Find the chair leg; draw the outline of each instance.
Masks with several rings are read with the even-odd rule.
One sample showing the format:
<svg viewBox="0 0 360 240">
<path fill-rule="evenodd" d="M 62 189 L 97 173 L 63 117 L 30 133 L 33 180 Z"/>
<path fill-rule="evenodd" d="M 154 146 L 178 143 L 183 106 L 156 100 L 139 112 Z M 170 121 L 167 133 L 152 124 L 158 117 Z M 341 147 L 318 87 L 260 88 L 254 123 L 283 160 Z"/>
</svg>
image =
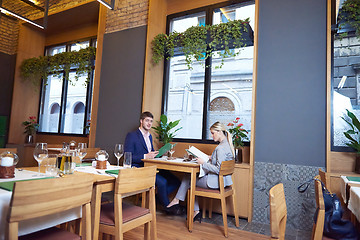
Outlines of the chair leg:
<svg viewBox="0 0 360 240">
<path fill-rule="evenodd" d="M 227 217 L 226 202 L 225 197 L 222 196 L 221 199 L 222 217 L 223 216 L 224 232 L 225 237 L 228 237 L 228 230 Z"/>
<path fill-rule="evenodd" d="M 150 234 L 150 230 L 151 228 L 149 222 L 148 222 L 144 224 L 144 240 L 148 240 L 151 239 Z"/>
<path fill-rule="evenodd" d="M 206 199 L 207 200 L 204 196 L 203 199 L 203 207 L 202 218 L 206 218 L 206 201 L 207 203 Z"/>
<path fill-rule="evenodd" d="M 239 219 L 237 205 L 235 194 L 233 193 L 232 197 L 233 203 L 233 208 L 235 219 L 235 223 L 236 227 L 239 227 Z"/>
<path fill-rule="evenodd" d="M 210 201 L 209 204 L 209 217 L 211 220 L 212 216 L 212 211 L 213 203 L 213 199 L 208 200 Z"/>
</svg>

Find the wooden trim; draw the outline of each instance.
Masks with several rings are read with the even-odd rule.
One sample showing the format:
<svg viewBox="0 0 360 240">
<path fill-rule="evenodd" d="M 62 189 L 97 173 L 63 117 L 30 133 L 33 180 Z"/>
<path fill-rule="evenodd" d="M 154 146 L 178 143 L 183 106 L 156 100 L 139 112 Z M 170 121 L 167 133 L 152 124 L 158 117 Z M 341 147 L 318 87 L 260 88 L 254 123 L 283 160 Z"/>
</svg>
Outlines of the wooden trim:
<svg viewBox="0 0 360 240">
<path fill-rule="evenodd" d="M 91 148 L 95 147 L 96 133 L 97 121 L 97 117 L 99 102 L 99 92 L 100 86 L 101 68 L 102 62 L 103 44 L 106 25 L 107 8 L 100 3 L 99 16 L 97 36 L 97 43 L 95 71 L 93 87 L 93 94 L 91 110 L 91 124 L 89 136 L 89 147 Z"/>
<path fill-rule="evenodd" d="M 254 38 L 254 47 L 253 70 L 253 77 L 252 82 L 253 80 L 252 93 L 252 107 L 251 128 L 250 151 L 250 163 L 249 186 L 249 190 L 248 213 L 248 222 L 252 222 L 253 206 L 253 199 L 254 177 L 254 167 L 255 145 L 255 141 L 256 119 L 256 100 L 257 78 L 258 60 L 257 62 L 258 56 L 258 37 L 259 15 L 259 0 L 255 0 L 255 15 Z"/>
<path fill-rule="evenodd" d="M 327 41 L 326 51 L 327 60 L 326 58 L 327 67 L 326 65 L 327 76 L 326 97 L 327 108 L 326 119 L 326 140 L 327 138 L 326 145 L 326 169 L 328 172 L 331 168 L 331 1 L 333 0 L 327 0 L 327 37 L 326 41 Z"/>
</svg>

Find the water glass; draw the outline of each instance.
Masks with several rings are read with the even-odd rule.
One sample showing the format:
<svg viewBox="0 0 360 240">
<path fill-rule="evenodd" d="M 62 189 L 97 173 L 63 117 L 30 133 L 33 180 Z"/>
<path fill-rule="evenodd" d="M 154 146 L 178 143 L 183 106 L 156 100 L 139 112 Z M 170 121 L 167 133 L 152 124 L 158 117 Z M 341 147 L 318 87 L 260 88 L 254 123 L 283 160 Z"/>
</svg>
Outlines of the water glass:
<svg viewBox="0 0 360 240">
<path fill-rule="evenodd" d="M 75 170 L 76 164 L 75 162 L 65 162 L 64 165 L 64 174 L 73 174 L 74 170 Z"/>
<path fill-rule="evenodd" d="M 57 176 L 58 172 L 58 165 L 57 161 L 58 155 L 56 154 L 49 154 L 47 157 L 45 165 L 45 173 L 50 176 Z"/>
<path fill-rule="evenodd" d="M 132 153 L 130 152 L 125 152 L 124 156 L 123 167 L 126 168 L 131 168 L 132 160 Z"/>
</svg>

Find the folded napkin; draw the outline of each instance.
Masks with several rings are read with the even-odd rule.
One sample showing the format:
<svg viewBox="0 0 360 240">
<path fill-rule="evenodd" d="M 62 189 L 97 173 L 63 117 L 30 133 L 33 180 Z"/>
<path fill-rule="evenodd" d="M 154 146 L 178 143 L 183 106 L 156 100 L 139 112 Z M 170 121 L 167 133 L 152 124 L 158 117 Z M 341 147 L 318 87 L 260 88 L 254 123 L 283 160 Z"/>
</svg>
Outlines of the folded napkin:
<svg viewBox="0 0 360 240">
<path fill-rule="evenodd" d="M 353 181 L 360 182 L 360 177 L 352 177 L 348 176 L 346 177 L 349 181 Z"/>
<path fill-rule="evenodd" d="M 35 180 L 46 179 L 55 178 L 53 177 L 47 177 L 43 178 L 32 179 L 24 180 L 16 181 L 0 182 L 0 188 L 4 189 L 8 191 L 13 191 L 14 185 L 15 182 L 28 181 Z"/>
<path fill-rule="evenodd" d="M 92 163 L 83 163 L 79 164 L 80 163 L 76 164 L 76 167 L 85 166 L 92 166 Z"/>
<path fill-rule="evenodd" d="M 110 174 L 118 175 L 119 174 L 119 170 L 106 170 L 105 173 Z"/>
</svg>

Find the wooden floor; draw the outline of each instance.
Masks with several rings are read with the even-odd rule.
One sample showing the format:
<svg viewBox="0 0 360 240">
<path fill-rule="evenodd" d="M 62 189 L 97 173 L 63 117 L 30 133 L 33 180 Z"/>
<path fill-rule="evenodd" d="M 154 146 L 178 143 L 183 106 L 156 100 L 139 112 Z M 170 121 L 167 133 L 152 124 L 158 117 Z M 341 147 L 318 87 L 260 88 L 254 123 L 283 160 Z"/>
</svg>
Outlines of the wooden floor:
<svg viewBox="0 0 360 240">
<path fill-rule="evenodd" d="M 225 238 L 223 234 L 223 226 L 212 224 L 202 222 L 201 224 L 197 222 L 194 224 L 194 228 L 191 234 L 187 229 L 185 223 L 184 218 L 173 216 L 168 216 L 160 214 L 157 214 L 157 236 L 159 240 L 180 240 L 184 239 L 189 240 L 207 240 L 228 239 L 251 240 L 268 240 L 269 236 L 238 230 L 233 228 L 229 228 L 229 237 Z M 144 239 L 144 234 L 143 227 L 138 227 L 124 234 L 124 240 L 131 240 Z"/>
</svg>

